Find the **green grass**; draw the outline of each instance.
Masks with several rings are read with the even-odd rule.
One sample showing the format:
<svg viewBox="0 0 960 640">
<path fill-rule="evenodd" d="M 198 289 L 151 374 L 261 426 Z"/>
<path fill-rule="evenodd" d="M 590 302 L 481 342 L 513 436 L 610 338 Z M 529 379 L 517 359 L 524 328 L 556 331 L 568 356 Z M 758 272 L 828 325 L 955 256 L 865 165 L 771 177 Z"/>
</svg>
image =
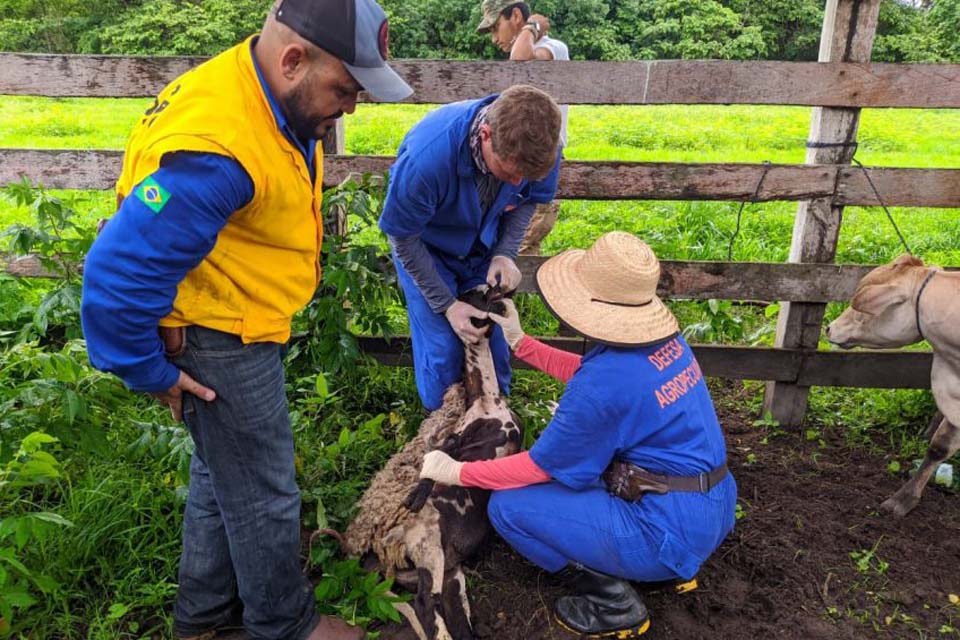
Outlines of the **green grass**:
<svg viewBox="0 0 960 640">
<path fill-rule="evenodd" d="M 803 163 L 812 110 L 796 107 L 718 106 L 642 106 L 636 107 L 571 106 L 569 147 L 564 151 L 568 159 L 691 162 L 748 162 Z M 565 201 L 556 231 L 543 245 L 546 252 L 589 245 L 596 236 L 613 229 L 629 230 L 646 238 L 662 258 L 715 260 L 726 258 L 727 242 L 735 226 L 738 203 L 645 201 L 615 202 Z M 39 148 L 123 149 L 127 133 L 149 101 L 137 99 L 49 99 L 26 97 L 0 97 L 0 147 Z M 960 112 L 949 110 L 869 110 L 862 113 L 858 158 L 867 165 L 917 167 L 960 167 Z M 360 105 L 355 114 L 346 118 L 347 153 L 385 155 L 394 154 L 405 132 L 433 107 L 426 105 Z M 789 201 L 747 206 L 734 256 L 738 260 L 783 261 L 788 253 L 796 204 Z M 847 208 L 839 242 L 838 262 L 882 262 L 901 252 L 891 228 L 878 209 Z M 957 218 L 951 211 L 896 207 L 893 211 L 916 251 L 931 261 L 947 264 L 960 263 Z M 75 206 L 89 222 L 111 213 L 114 199 L 108 192 L 76 192 L 64 195 L 77 199 Z M 0 201 L 0 228 L 25 217 L 27 213 Z"/>
<path fill-rule="evenodd" d="M 181 497 L 176 494 L 177 468 L 155 441 L 152 456 L 134 451 L 142 423 L 164 423 L 163 412 L 142 397 L 125 396 L 117 411 L 105 412 L 111 451 L 92 454 L 67 441 L 62 447 L 65 479 L 49 490 L 48 506 L 75 523 L 29 551 L 29 565 L 61 581 L 65 592 L 31 613 L 35 637 L 111 639 L 168 636 L 179 545 Z M 331 398 L 320 403 L 315 396 L 316 367 L 290 366 L 288 381 L 306 526 L 314 526 L 321 511 L 340 529 L 375 469 L 412 434 L 422 416 L 410 369 L 372 367 L 330 378 Z M 803 163 L 811 109 L 786 107 L 712 106 L 590 107 L 571 107 L 568 159 L 683 162 L 748 162 Z M 633 232 L 646 239 L 663 259 L 725 260 L 739 204 L 722 202 L 564 201 L 558 226 L 544 244 L 545 254 L 588 245 L 599 235 L 614 228 Z M 123 149 L 128 132 L 150 100 L 0 98 L 0 148 Z M 929 391 L 817 388 L 811 395 L 810 426 L 846 428 L 853 442 L 878 449 L 905 467 L 924 450 L 917 436 L 934 408 Z M 868 165 L 916 167 L 960 167 L 960 111 L 875 110 L 862 113 L 858 158 Z M 746 206 L 733 257 L 741 261 L 785 261 L 789 249 L 797 203 L 777 202 Z M 405 132 L 432 106 L 362 105 L 346 121 L 348 153 L 393 155 Z M 893 213 L 914 250 L 930 262 L 960 266 L 960 218 L 955 210 L 895 208 Z M 703 324 L 703 341 L 770 344 L 773 322 L 759 308 L 723 307 L 710 322 L 703 303 L 670 301 L 683 325 Z M 837 262 L 881 263 L 903 251 L 881 209 L 852 207 L 845 209 Z M 549 420 L 548 401 L 559 399 L 563 387 L 537 372 L 517 371 L 510 406 L 528 422 L 528 440 Z M 112 213 L 115 198 L 107 191 L 62 192 L 88 223 Z M 552 336 L 559 326 L 537 297 L 522 295 L 518 301 L 527 331 Z M 33 293 L 0 277 L 0 316 L 15 318 Z M 0 198 L 0 232 L 12 222 L 29 220 L 29 213 Z M 759 413 L 761 384 L 747 382 L 748 394 L 749 410 Z M 843 305 L 829 305 L 827 316 L 834 317 Z M 736 401 L 719 393 L 717 403 Z M 344 429 L 352 435 L 340 444 Z"/>
</svg>

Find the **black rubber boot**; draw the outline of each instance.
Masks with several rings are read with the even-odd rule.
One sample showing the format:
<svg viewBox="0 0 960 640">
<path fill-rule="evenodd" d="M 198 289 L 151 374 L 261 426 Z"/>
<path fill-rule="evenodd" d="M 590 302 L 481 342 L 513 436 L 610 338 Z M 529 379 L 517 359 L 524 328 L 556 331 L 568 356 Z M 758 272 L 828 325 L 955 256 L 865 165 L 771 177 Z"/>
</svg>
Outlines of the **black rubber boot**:
<svg viewBox="0 0 960 640">
<path fill-rule="evenodd" d="M 556 603 L 555 612 L 558 622 L 564 627 L 582 637 L 624 639 L 637 637 L 647 631 L 650 625 L 647 609 L 635 591 L 627 581 L 598 572 L 578 563 L 569 565 L 557 575 L 579 595 L 562 597 Z"/>
</svg>

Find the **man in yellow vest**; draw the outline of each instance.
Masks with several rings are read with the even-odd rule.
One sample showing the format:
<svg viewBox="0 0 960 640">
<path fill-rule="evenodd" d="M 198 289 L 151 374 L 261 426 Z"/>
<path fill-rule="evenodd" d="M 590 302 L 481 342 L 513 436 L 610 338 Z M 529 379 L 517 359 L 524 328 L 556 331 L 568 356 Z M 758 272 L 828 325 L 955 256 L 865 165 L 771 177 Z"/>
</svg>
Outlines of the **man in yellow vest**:
<svg viewBox="0 0 960 640">
<path fill-rule="evenodd" d="M 251 638 L 285 640 L 360 639 L 362 630 L 316 613 L 311 585 L 301 573 L 299 560 L 300 498 L 295 476 L 292 435 L 285 394 L 282 360 L 293 314 L 311 299 L 320 278 L 322 149 L 316 142 L 344 113 L 353 113 L 360 89 L 388 102 L 409 96 L 411 89 L 387 64 L 388 30 L 386 16 L 374 0 L 278 0 L 259 34 L 181 76 L 164 89 L 136 126 L 129 140 L 117 189 L 119 208 L 87 255 L 81 316 L 92 365 L 120 376 L 131 389 L 152 393 L 188 426 L 195 443 L 173 627 L 178 638 L 211 639 L 218 629 L 241 622 Z"/>
</svg>

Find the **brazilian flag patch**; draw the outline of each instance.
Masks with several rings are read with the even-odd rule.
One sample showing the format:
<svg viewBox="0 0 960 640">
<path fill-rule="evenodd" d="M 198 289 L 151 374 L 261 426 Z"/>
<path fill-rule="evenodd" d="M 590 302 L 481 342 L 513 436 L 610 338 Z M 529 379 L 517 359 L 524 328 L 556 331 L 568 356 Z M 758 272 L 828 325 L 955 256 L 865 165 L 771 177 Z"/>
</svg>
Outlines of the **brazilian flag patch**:
<svg viewBox="0 0 960 640">
<path fill-rule="evenodd" d="M 170 193 L 154 180 L 153 177 L 147 177 L 135 191 L 135 196 L 158 215 L 170 199 Z"/>
</svg>

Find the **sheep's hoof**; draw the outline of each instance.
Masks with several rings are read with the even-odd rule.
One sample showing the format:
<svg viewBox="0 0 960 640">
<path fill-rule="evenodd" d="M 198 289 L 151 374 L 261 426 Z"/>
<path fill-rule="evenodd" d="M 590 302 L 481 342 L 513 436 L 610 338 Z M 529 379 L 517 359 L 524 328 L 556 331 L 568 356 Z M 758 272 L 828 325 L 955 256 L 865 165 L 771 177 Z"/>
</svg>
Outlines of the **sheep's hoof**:
<svg viewBox="0 0 960 640">
<path fill-rule="evenodd" d="M 417 484 L 404 501 L 404 506 L 410 511 L 415 513 L 420 511 L 432 493 L 434 481 L 429 479 L 423 479 Z"/>
</svg>

